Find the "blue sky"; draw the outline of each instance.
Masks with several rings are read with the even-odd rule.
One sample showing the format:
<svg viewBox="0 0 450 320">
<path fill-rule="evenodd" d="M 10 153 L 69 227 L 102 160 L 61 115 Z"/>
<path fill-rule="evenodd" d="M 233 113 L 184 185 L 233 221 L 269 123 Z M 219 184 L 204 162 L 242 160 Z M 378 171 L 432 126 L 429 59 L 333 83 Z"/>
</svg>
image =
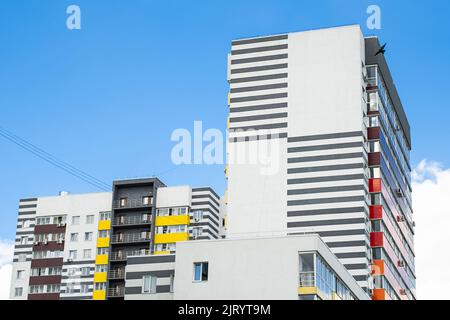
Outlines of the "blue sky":
<svg viewBox="0 0 450 320">
<path fill-rule="evenodd" d="M 302 1 L 153 1 L 75 0 L 69 1 L 13 0 L 0 2 L 0 125 L 62 159 L 107 182 L 117 178 L 141 177 L 161 173 L 160 178 L 167 184 L 211 185 L 221 194 L 226 186 L 222 165 L 184 166 L 171 171 L 170 151 L 174 144 L 169 138 L 175 128 L 193 129 L 193 120 L 202 120 L 204 128 L 218 128 L 224 131 L 226 126 L 227 106 L 226 58 L 232 39 L 236 38 L 358 23 L 366 35 L 379 35 L 382 42 L 388 42 L 386 57 L 411 124 L 413 144 L 412 165 L 425 158 L 441 162 L 446 168 L 450 166 L 450 150 L 447 139 L 448 121 L 450 117 L 449 98 L 444 94 L 450 87 L 450 37 L 448 16 L 450 1 L 366 1 L 358 0 Z M 14 238 L 18 199 L 31 196 L 56 195 L 61 189 L 77 193 L 98 191 L 91 186 L 46 163 L 0 137 L 0 212 L 2 219 L 0 226 L 0 238 Z M 66 27 L 66 7 L 71 4 L 80 5 L 82 14 L 82 30 L 70 32 Z M 378 4 L 382 11 L 382 29 L 373 31 L 366 28 L 366 9 L 369 4 Z"/>
</svg>

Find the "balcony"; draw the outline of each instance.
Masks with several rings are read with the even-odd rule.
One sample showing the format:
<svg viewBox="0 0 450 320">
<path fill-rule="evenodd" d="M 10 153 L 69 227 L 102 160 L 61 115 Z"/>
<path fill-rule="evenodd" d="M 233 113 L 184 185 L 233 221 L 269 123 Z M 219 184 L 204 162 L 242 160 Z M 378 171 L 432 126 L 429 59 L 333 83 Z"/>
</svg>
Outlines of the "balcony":
<svg viewBox="0 0 450 320">
<path fill-rule="evenodd" d="M 150 255 L 152 251 L 148 250 L 135 250 L 133 251 L 122 251 L 112 252 L 111 255 L 110 261 L 124 261 L 130 256 L 141 256 Z"/>
<path fill-rule="evenodd" d="M 380 127 L 371 127 L 367 128 L 368 132 L 368 140 L 380 140 Z"/>
<path fill-rule="evenodd" d="M 153 203 L 153 198 L 151 198 L 147 201 L 143 199 L 127 199 L 124 201 L 118 200 L 114 200 L 113 203 L 113 208 L 115 209 L 119 209 L 140 208 L 148 208 L 152 207 Z"/>
<path fill-rule="evenodd" d="M 144 242 L 148 242 L 151 240 L 151 236 L 150 232 L 144 232 L 146 233 L 141 233 L 121 234 L 117 234 L 112 236 L 111 241 L 113 243 L 133 243 Z"/>
<path fill-rule="evenodd" d="M 315 285 L 315 276 L 314 272 L 302 272 L 304 273 L 300 273 L 300 278 L 299 287 L 314 287 Z"/>
<path fill-rule="evenodd" d="M 108 278 L 111 279 L 124 279 L 125 277 L 125 270 L 123 267 L 122 269 L 112 270 L 111 269 L 108 273 Z"/>
<path fill-rule="evenodd" d="M 117 218 L 113 220 L 113 226 L 128 226 L 135 225 L 150 224 L 151 222 L 151 215 L 149 214 L 146 216 L 132 216 L 126 217 L 128 216 L 122 216 Z"/>
<path fill-rule="evenodd" d="M 370 167 L 375 166 L 380 166 L 381 158 L 381 153 L 379 152 L 374 152 L 372 153 L 368 153 L 368 164 Z"/>
<path fill-rule="evenodd" d="M 123 286 L 119 286 L 114 288 L 109 288 L 107 292 L 107 296 L 111 298 L 120 297 L 124 297 L 125 288 Z"/>
<path fill-rule="evenodd" d="M 188 232 L 179 232 L 175 233 L 155 234 L 154 244 L 167 243 L 173 243 L 181 241 L 186 241 L 190 238 Z"/>
</svg>

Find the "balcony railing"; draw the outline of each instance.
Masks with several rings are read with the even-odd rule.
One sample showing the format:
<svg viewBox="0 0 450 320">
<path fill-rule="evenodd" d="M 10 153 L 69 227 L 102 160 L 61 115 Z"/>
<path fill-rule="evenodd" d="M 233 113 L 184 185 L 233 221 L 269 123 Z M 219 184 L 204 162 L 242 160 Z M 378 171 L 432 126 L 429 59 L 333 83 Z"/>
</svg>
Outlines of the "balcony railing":
<svg viewBox="0 0 450 320">
<path fill-rule="evenodd" d="M 150 241 L 151 237 L 150 233 L 143 234 L 139 233 L 134 233 L 132 234 L 121 234 L 113 235 L 111 239 L 112 244 L 113 243 L 124 243 L 143 242 Z"/>
<path fill-rule="evenodd" d="M 125 269 L 119 269 L 115 270 L 110 270 L 108 273 L 108 278 L 111 279 L 124 279 L 125 275 Z"/>
<path fill-rule="evenodd" d="M 314 287 L 315 285 L 315 276 L 314 272 L 303 272 L 305 273 L 300 273 L 300 278 L 299 287 Z"/>
<path fill-rule="evenodd" d="M 128 217 L 124 216 L 123 217 L 119 217 L 113 220 L 113 226 L 132 225 L 147 224 L 151 223 L 151 217 L 149 214 L 147 217 L 137 216 L 132 216 Z"/>
<path fill-rule="evenodd" d="M 118 261 L 125 260 L 130 256 L 139 256 L 150 255 L 152 251 L 148 250 L 135 250 L 133 251 L 124 251 L 112 252 L 111 255 L 110 260 L 113 261 Z"/>
<path fill-rule="evenodd" d="M 138 199 L 114 200 L 113 203 L 113 209 L 131 208 L 150 207 L 154 204 L 152 198 L 148 199 L 150 200 Z"/>
<path fill-rule="evenodd" d="M 117 287 L 113 288 L 109 288 L 107 292 L 108 297 L 123 297 L 124 295 L 125 288 L 123 287 Z"/>
</svg>

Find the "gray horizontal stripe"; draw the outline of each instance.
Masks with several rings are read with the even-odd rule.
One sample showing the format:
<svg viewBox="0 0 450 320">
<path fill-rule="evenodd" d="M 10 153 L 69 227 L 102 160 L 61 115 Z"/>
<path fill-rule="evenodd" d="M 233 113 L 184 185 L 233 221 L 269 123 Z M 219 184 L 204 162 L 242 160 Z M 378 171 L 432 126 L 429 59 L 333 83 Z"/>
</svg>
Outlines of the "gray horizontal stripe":
<svg viewBox="0 0 450 320">
<path fill-rule="evenodd" d="M 230 90 L 230 93 L 237 93 L 254 91 L 269 90 L 276 89 L 285 88 L 289 87 L 287 83 L 276 83 L 274 84 L 263 85 L 257 86 L 252 86 L 246 87 L 234 88 Z"/>
<path fill-rule="evenodd" d="M 63 273 L 68 271 L 68 269 L 63 267 L 62 270 Z M 90 267 L 88 268 L 92 271 L 95 270 L 95 267 Z M 81 271 L 81 268 L 80 269 Z"/>
<path fill-rule="evenodd" d="M 288 117 L 288 113 L 287 112 L 285 113 L 281 113 L 265 114 L 252 116 L 238 117 L 230 118 L 230 123 L 244 122 L 249 121 L 255 121 L 260 120 L 275 119 L 286 118 Z"/>
<path fill-rule="evenodd" d="M 92 295 L 88 296 L 62 296 L 61 295 L 60 300 L 90 300 L 92 299 Z M 92 289 L 90 289 L 89 292 L 92 292 Z"/>
<path fill-rule="evenodd" d="M 20 199 L 19 202 L 34 202 L 38 200 L 38 198 L 27 198 L 23 199 Z"/>
<path fill-rule="evenodd" d="M 204 215 L 203 219 L 204 217 L 204 219 L 209 221 L 213 224 L 218 228 L 219 228 L 219 223 L 216 218 L 215 220 L 214 217 L 210 215 Z"/>
<path fill-rule="evenodd" d="M 351 153 L 335 154 L 318 156 L 298 157 L 294 158 L 290 158 L 288 159 L 288 163 L 296 163 L 307 162 L 318 161 L 333 160 L 337 160 L 363 157 L 363 153 L 361 152 L 357 152 L 355 153 Z"/>
<path fill-rule="evenodd" d="M 19 205 L 19 209 L 32 208 L 36 208 L 37 206 L 37 204 L 29 204 L 27 205 Z"/>
<path fill-rule="evenodd" d="M 27 259 L 24 261 L 29 262 L 33 259 L 29 258 L 25 258 Z M 14 262 L 19 262 L 18 258 L 14 258 L 13 261 Z"/>
<path fill-rule="evenodd" d="M 194 222 L 189 225 L 192 227 L 196 227 L 198 226 L 207 227 L 211 229 L 216 233 L 220 232 L 218 230 L 218 229 L 208 222 L 197 222 L 199 223 Z M 206 231 L 208 229 L 203 228 L 202 231 Z"/>
<path fill-rule="evenodd" d="M 34 231 L 16 231 L 16 235 L 34 235 Z"/>
<path fill-rule="evenodd" d="M 214 195 L 215 195 L 217 199 L 221 199 L 220 198 L 218 195 L 212 188 L 208 187 L 199 187 L 197 188 L 192 188 L 192 192 L 194 193 L 199 192 L 209 191 L 210 192 Z"/>
<path fill-rule="evenodd" d="M 343 247 L 350 247 L 361 246 L 365 246 L 368 244 L 364 241 L 343 241 L 339 242 L 326 242 L 326 243 L 330 248 Z"/>
<path fill-rule="evenodd" d="M 335 254 L 337 258 L 341 259 L 352 258 L 365 258 L 367 257 L 367 253 L 365 252 L 347 252 L 343 253 L 337 253 Z"/>
<path fill-rule="evenodd" d="M 348 230 L 328 231 L 324 231 L 314 232 L 318 234 L 322 237 L 340 236 L 359 235 L 366 234 L 366 232 L 364 229 L 361 229 L 357 230 Z M 289 233 L 289 235 L 301 235 L 305 233 L 297 232 L 292 232 L 294 233 Z"/>
<path fill-rule="evenodd" d="M 192 207 L 191 208 L 192 211 L 199 210 L 204 211 L 202 212 L 207 212 L 218 221 L 219 219 L 219 217 L 217 213 L 209 208 L 197 208 L 199 209 Z"/>
<path fill-rule="evenodd" d="M 240 83 L 258 81 L 269 80 L 287 78 L 289 74 L 285 73 L 280 73 L 282 74 L 275 74 L 258 76 L 241 78 L 230 79 L 230 83 Z"/>
<path fill-rule="evenodd" d="M 244 112 L 253 111 L 269 110 L 274 109 L 286 108 L 288 107 L 288 103 L 284 102 L 285 103 L 277 103 L 260 105 L 241 107 L 230 108 L 230 113 Z"/>
<path fill-rule="evenodd" d="M 173 275 L 174 275 L 174 269 L 170 269 L 172 270 L 158 270 L 152 271 L 132 272 L 127 272 L 126 275 L 126 280 L 139 279 L 146 275 L 155 276 L 159 278 L 167 278 Z"/>
<path fill-rule="evenodd" d="M 31 242 L 30 244 L 22 245 L 18 245 L 16 244 L 14 248 L 17 249 L 28 248 L 32 248 L 33 244 Z"/>
<path fill-rule="evenodd" d="M 192 195 L 192 199 L 210 199 L 213 203 L 217 205 L 217 207 L 220 207 L 220 205 L 218 201 L 214 197 L 209 194 L 204 194 L 200 195 Z"/>
<path fill-rule="evenodd" d="M 247 126 L 230 128 L 229 130 L 230 132 L 234 132 L 244 130 L 253 130 L 270 129 L 287 128 L 287 123 L 275 123 L 273 124 L 267 124 L 261 125 Z"/>
<path fill-rule="evenodd" d="M 287 205 L 290 206 L 301 205 L 320 204 L 329 203 L 333 203 L 350 202 L 365 201 L 365 197 L 363 196 L 353 196 L 349 197 L 345 197 L 329 198 L 316 199 L 296 200 L 288 201 Z"/>
<path fill-rule="evenodd" d="M 143 294 L 142 291 L 142 287 L 125 287 L 125 294 L 128 295 L 139 294 Z M 157 286 L 156 289 L 156 293 L 166 293 L 170 292 L 170 285 L 163 285 L 161 286 Z M 147 295 L 146 293 L 145 295 Z"/>
<path fill-rule="evenodd" d="M 344 267 L 346 267 L 347 270 L 352 270 L 363 269 L 367 269 L 368 267 L 368 265 L 366 264 L 345 264 Z"/>
<path fill-rule="evenodd" d="M 29 251 L 14 251 L 14 255 L 25 254 L 32 254 L 33 251 L 31 250 Z"/>
<path fill-rule="evenodd" d="M 365 179 L 365 178 L 364 174 L 354 174 L 352 175 L 348 175 L 328 176 L 318 177 L 308 178 L 288 179 L 287 183 L 290 185 L 309 183 L 327 182 L 340 181 L 356 180 Z"/>
<path fill-rule="evenodd" d="M 363 147 L 363 143 L 361 142 L 353 142 L 351 143 L 341 143 L 335 144 L 317 145 L 313 146 L 295 147 L 288 148 L 288 153 L 302 152 L 313 151 L 326 150 L 339 149 L 350 148 L 359 147 Z"/>
<path fill-rule="evenodd" d="M 365 212 L 364 207 L 349 207 L 345 208 L 341 208 L 323 209 L 310 210 L 294 211 L 288 211 L 287 215 L 288 217 L 301 216 L 311 216 L 315 215 L 332 214 L 352 213 L 359 212 Z"/>
<path fill-rule="evenodd" d="M 62 276 L 62 279 L 67 280 L 86 279 L 91 279 L 91 281 L 84 282 L 82 282 L 87 284 L 92 283 L 92 281 L 94 274 L 90 274 L 88 275 L 84 275 L 68 276 L 66 275 Z"/>
<path fill-rule="evenodd" d="M 231 65 L 247 63 L 252 63 L 256 62 L 269 61 L 282 59 L 286 59 L 288 58 L 288 54 L 278 54 L 276 55 L 272 55 L 255 57 L 251 58 L 235 59 L 231 61 Z"/>
<path fill-rule="evenodd" d="M 365 218 L 351 218 L 347 219 L 325 220 L 312 221 L 290 222 L 286 223 L 288 228 L 301 227 L 325 226 L 336 225 L 353 224 L 366 223 Z"/>
<path fill-rule="evenodd" d="M 191 203 L 191 207 L 197 206 L 208 205 L 212 208 L 213 208 L 216 213 L 219 213 L 219 208 L 215 206 L 212 202 L 208 200 L 209 201 L 193 202 Z M 202 209 L 195 209 L 198 210 L 204 210 Z"/>
<path fill-rule="evenodd" d="M 367 276 L 363 275 L 356 275 L 352 277 L 356 280 L 354 281 L 367 281 Z"/>
<path fill-rule="evenodd" d="M 136 257 L 132 257 L 127 259 L 127 265 L 139 264 L 143 264 L 164 263 L 168 263 L 175 262 L 175 255 L 166 255 L 162 256 L 152 256 Z"/>
<path fill-rule="evenodd" d="M 249 136 L 241 137 L 229 138 L 229 142 L 233 143 L 240 142 L 256 141 L 263 140 L 278 139 L 287 138 L 287 133 L 282 133 L 278 134 L 271 134 L 265 135 Z"/>
<path fill-rule="evenodd" d="M 295 195 L 310 194 L 334 192 L 354 191 L 359 190 L 365 190 L 365 189 L 364 185 L 350 185 L 346 186 L 326 187 L 316 188 L 300 189 L 296 189 L 288 190 L 287 193 L 289 195 Z"/>
<path fill-rule="evenodd" d="M 276 35 L 274 36 L 260 37 L 247 39 L 237 40 L 232 41 L 232 45 L 238 45 L 251 44 L 255 43 L 266 42 L 282 40 L 288 39 L 288 35 Z"/>
<path fill-rule="evenodd" d="M 74 261 L 70 262 L 68 261 L 64 261 L 64 265 L 68 265 L 72 266 L 86 264 L 94 264 L 95 262 L 95 260 L 85 260 L 81 261 Z"/>
<path fill-rule="evenodd" d="M 19 217 L 20 216 L 29 215 L 35 215 L 36 213 L 36 211 L 20 211 L 22 212 L 18 212 Z"/>
<path fill-rule="evenodd" d="M 288 65 L 287 63 L 283 63 L 281 64 L 267 65 L 252 67 L 245 68 L 233 69 L 231 70 L 231 74 L 247 73 L 252 72 L 264 71 L 271 70 L 280 69 L 284 69 L 288 67 Z"/>
<path fill-rule="evenodd" d="M 235 98 L 231 98 L 230 101 L 231 103 L 246 102 L 264 100 L 270 99 L 287 98 L 288 94 L 286 93 L 277 93 L 275 94 L 271 94 L 252 96 Z"/>
<path fill-rule="evenodd" d="M 311 172 L 332 171 L 343 170 L 354 169 L 358 169 L 363 168 L 363 163 L 355 163 L 351 164 L 335 165 L 324 166 L 320 166 L 301 168 L 294 168 L 288 169 L 288 174 L 303 173 Z"/>
<path fill-rule="evenodd" d="M 288 48 L 288 45 L 286 44 L 282 44 L 284 45 L 277 45 L 260 47 L 244 49 L 232 50 L 231 53 L 233 55 L 261 52 L 279 50 L 283 50 Z"/>
<path fill-rule="evenodd" d="M 357 131 L 353 132 L 346 132 L 338 133 L 326 134 L 314 135 L 297 137 L 293 137 L 289 138 L 288 142 L 299 142 L 308 141 L 319 140 L 332 139 L 341 138 L 352 137 L 361 136 L 363 135 L 362 131 Z"/>
</svg>

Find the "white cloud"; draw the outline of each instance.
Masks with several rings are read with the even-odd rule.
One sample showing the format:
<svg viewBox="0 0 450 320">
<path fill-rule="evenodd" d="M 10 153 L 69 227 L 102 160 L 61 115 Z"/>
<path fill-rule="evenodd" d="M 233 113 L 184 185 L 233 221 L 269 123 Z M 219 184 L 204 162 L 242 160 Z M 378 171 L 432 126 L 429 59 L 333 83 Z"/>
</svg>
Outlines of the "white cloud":
<svg viewBox="0 0 450 320">
<path fill-rule="evenodd" d="M 2 240 L 0 238 L 0 300 L 10 299 L 9 298 L 10 284 L 11 278 L 12 264 L 14 245 L 12 241 Z"/>
<path fill-rule="evenodd" d="M 450 208 L 449 204 L 450 192 L 450 169 L 443 169 L 439 163 L 424 160 L 413 170 L 413 200 L 414 218 L 416 222 L 415 248 L 416 257 L 417 294 L 419 299 L 450 299 L 450 293 L 447 288 L 450 283 L 450 274 L 447 269 L 450 264 L 450 252 L 448 249 L 450 229 Z"/>
</svg>

